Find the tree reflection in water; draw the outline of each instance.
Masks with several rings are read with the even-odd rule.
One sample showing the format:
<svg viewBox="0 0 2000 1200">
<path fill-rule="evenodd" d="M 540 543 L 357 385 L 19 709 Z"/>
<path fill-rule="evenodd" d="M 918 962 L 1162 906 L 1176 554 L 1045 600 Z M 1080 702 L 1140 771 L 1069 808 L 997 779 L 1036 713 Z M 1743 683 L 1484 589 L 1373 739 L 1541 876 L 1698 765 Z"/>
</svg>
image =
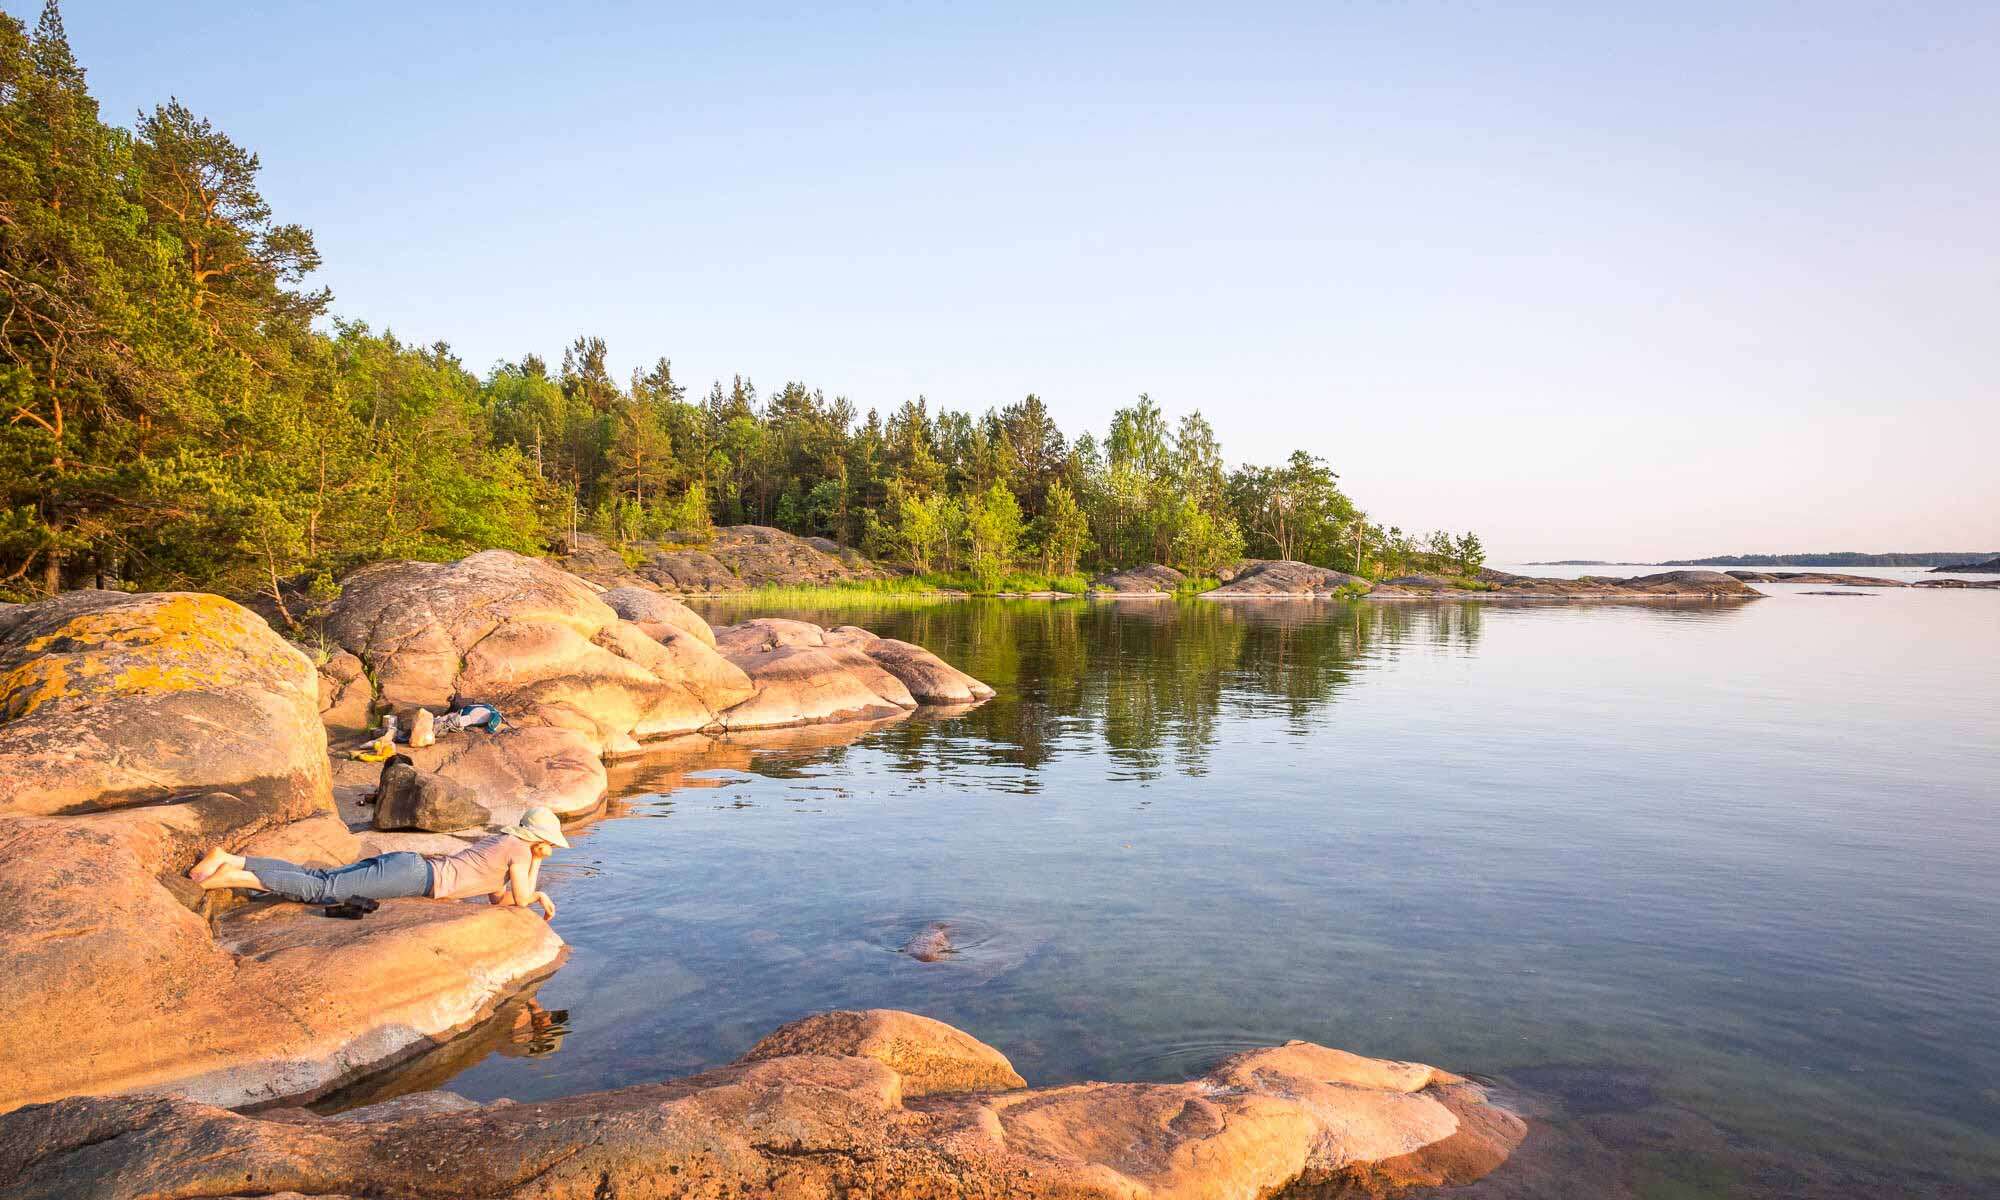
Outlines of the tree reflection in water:
<svg viewBox="0 0 2000 1200">
<path fill-rule="evenodd" d="M 1226 703 L 1235 714 L 1282 716 L 1296 736 L 1307 736 L 1367 660 L 1416 651 L 1471 653 L 1480 635 L 1484 607 L 1475 603 L 1398 605 L 1289 600 L 1220 602 L 1198 600 L 1058 601 L 972 600 L 918 605 L 853 603 L 773 608 L 750 601 L 710 601 L 700 606 L 712 623 L 724 624 L 754 615 L 792 617 L 831 626 L 855 623 L 926 647 L 996 688 L 999 696 L 951 722 L 907 721 L 885 728 L 879 742 L 912 775 L 935 769 L 943 742 L 993 765 L 1020 767 L 1017 785 L 1024 794 L 1039 791 L 1038 770 L 1071 746 L 1104 746 L 1125 779 L 1152 780 L 1169 771 L 1192 776 L 1205 774 Z M 824 739 L 816 753 L 838 755 L 841 739 Z"/>
</svg>

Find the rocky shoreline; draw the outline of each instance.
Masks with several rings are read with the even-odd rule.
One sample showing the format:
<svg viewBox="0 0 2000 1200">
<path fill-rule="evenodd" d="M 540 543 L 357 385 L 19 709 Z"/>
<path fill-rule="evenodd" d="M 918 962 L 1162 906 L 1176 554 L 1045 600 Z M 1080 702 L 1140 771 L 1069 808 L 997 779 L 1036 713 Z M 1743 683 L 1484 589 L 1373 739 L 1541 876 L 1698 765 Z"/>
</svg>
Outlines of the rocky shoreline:
<svg viewBox="0 0 2000 1200">
<path fill-rule="evenodd" d="M 1293 560 L 1245 559 L 1218 572 L 1219 586 L 1199 592 L 1185 573 L 1160 563 L 1143 564 L 1097 575 L 1083 595 L 1056 592 L 1000 593 L 1000 599 L 1162 599 L 1189 593 L 1209 599 L 1354 599 L 1380 602 L 1443 599 L 1484 602 L 1749 600 L 1765 595 L 1749 584 L 1766 582 L 1826 584 L 1847 587 L 1990 588 L 2000 582 L 1930 579 L 1912 582 L 1834 572 L 1682 569 L 1634 577 L 1586 576 L 1571 578 L 1524 576 L 1483 568 L 1468 580 L 1418 574 L 1377 581 Z M 825 538 L 804 538 L 762 525 L 718 528 L 706 541 L 639 542 L 620 550 L 587 533 L 568 538 L 553 561 L 594 584 L 621 592 L 667 592 L 690 596 L 730 596 L 769 587 L 839 588 L 896 578 L 895 572 Z M 1993 564 L 1970 564 L 1963 570 L 1990 571 Z M 935 595 L 948 598 L 966 594 L 942 588 Z"/>
<path fill-rule="evenodd" d="M 733 1065 L 697 1076 L 540 1103 L 479 1105 L 447 1092 L 420 1093 L 325 1119 L 295 1108 L 244 1115 L 181 1098 L 71 1099 L 0 1115 L 0 1177 L 21 1200 L 93 1197 L 121 1200 L 237 1195 L 524 1197 L 555 1200 L 683 1196 L 1116 1198 L 1186 1196 L 1382 1195 L 1466 1183 L 1492 1172 L 1525 1138 L 1527 1126 L 1472 1081 L 1422 1064 L 1369 1059 L 1303 1042 L 1233 1055 L 1200 1079 L 1170 1084 L 1086 1084 L 1028 1089 L 1000 1052 L 945 1024 L 897 1010 L 822 1013 L 777 1030 Z"/>
<path fill-rule="evenodd" d="M 1470 582 L 1427 575 L 1402 576 L 1378 583 L 1351 574 L 1290 560 L 1247 560 L 1224 572 L 1220 585 L 1197 595 L 1212 600 L 1300 599 L 1350 599 L 1376 602 L 1443 599 L 1490 602 L 1515 601 L 1571 601 L 1748 600 L 1764 595 L 1739 579 L 1712 571 L 1675 571 L 1631 578 L 1585 577 L 1570 579 L 1519 576 L 1488 569 L 1480 571 Z M 1106 575 L 1094 581 L 1091 587 L 1114 599 L 1154 599 L 1170 597 L 1186 577 L 1171 567 L 1155 564 Z"/>
<path fill-rule="evenodd" d="M 346 578 L 311 657 L 247 609 L 216 595 L 83 592 L 0 609 L 0 901 L 9 911 L 0 995 L 22 1014 L 0 1036 L 0 1191 L 23 1196 L 362 1195 L 827 1195 L 854 1189 L 912 1195 L 1128 1195 L 1139 1189 L 1276 1193 L 1332 1180 L 1435 1181 L 1477 1178 L 1521 1140 L 1521 1124 L 1455 1075 L 1298 1044 L 1255 1053 L 1196 1083 L 1027 1089 L 992 1048 L 912 1013 L 849 1014 L 781 1032 L 737 1066 L 689 1079 L 535 1105 L 395 1101 L 391 1110 L 324 1121 L 287 1108 L 454 1038 L 563 963 L 567 947 L 551 926 L 529 910 L 413 899 L 386 902 L 364 922 L 328 921 L 306 907 L 199 892 L 182 875 L 208 845 L 329 866 L 393 849 L 448 850 L 536 803 L 579 817 L 602 804 L 609 762 L 637 759 L 652 744 L 870 727 L 927 707 L 978 704 L 993 690 L 921 648 L 861 630 L 763 618 L 717 629 L 651 586 L 595 584 L 545 561 L 493 550 L 452 563 L 383 562 Z M 499 708 L 505 727 L 442 736 L 389 769 L 350 757 L 386 713 L 405 720 L 475 702 Z"/>
</svg>

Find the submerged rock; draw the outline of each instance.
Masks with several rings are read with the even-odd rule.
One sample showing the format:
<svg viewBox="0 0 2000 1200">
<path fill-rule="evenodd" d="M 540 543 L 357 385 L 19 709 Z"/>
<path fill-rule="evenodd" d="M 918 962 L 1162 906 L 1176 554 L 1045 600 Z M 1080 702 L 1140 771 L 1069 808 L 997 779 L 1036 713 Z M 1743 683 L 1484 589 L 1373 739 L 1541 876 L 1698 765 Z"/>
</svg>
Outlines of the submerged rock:
<svg viewBox="0 0 2000 1200">
<path fill-rule="evenodd" d="M 1419 1064 L 1382 1063 L 1300 1043 L 1230 1059 L 1208 1077 L 1179 1084 L 1085 1084 L 1024 1090 L 999 1052 L 946 1025 L 905 1012 L 827 1013 L 780 1029 L 736 1065 L 685 1079 L 537 1103 L 379 1114 L 354 1122 L 243 1115 L 185 1100 L 71 1099 L 0 1116 L 0 1174 L 23 1200 L 264 1194 L 525 1197 L 559 1200 L 612 1196 L 836 1196 L 1102 1198 L 1381 1194 L 1407 1187 L 1464 1184 L 1493 1171 L 1526 1135 L 1521 1119 L 1491 1104 L 1480 1087 Z"/>
<path fill-rule="evenodd" d="M 900 952 L 920 962 L 935 962 L 952 954 L 954 950 L 949 925 L 939 922 L 931 924 L 913 936 L 900 948 Z"/>
</svg>

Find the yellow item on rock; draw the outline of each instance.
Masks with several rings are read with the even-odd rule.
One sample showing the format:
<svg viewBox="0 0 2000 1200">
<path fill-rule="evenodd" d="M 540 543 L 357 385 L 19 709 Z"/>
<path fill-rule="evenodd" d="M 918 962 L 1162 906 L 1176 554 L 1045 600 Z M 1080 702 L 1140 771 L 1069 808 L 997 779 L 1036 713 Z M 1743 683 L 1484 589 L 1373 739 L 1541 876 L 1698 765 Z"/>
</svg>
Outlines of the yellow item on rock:
<svg viewBox="0 0 2000 1200">
<path fill-rule="evenodd" d="M 355 760 L 366 762 L 380 762 L 385 761 L 397 752 L 392 736 L 385 735 L 350 752 L 350 757 Z"/>
</svg>

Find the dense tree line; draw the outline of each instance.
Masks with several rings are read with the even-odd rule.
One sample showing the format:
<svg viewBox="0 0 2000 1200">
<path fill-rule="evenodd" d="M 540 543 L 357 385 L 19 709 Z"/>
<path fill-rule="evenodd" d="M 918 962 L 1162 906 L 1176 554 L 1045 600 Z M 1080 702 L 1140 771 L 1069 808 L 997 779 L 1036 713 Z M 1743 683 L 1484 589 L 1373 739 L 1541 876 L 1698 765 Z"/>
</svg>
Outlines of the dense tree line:
<svg viewBox="0 0 2000 1200">
<path fill-rule="evenodd" d="M 832 539 L 923 571 L 966 573 L 987 584 L 1018 568 L 1058 577 L 1089 567 L 1161 561 L 1204 575 L 1245 554 L 1299 559 L 1350 570 L 1476 569 L 1481 554 L 1474 536 L 1415 538 L 1367 520 L 1323 460 L 1300 450 L 1281 466 L 1227 469 L 1212 427 L 1197 411 L 1172 422 L 1147 396 L 1117 412 L 1104 436 L 1067 437 L 1037 396 L 982 415 L 931 407 L 921 396 L 883 415 L 795 382 L 763 395 L 743 376 L 692 395 L 664 357 L 622 381 L 611 375 L 602 338 L 577 337 L 554 367 L 534 354 L 475 375 L 442 343 L 418 346 L 330 315 L 331 296 L 306 284 L 320 260 L 309 230 L 279 221 L 258 190 L 259 158 L 173 99 L 139 116 L 130 130 L 103 122 L 51 2 L 32 31 L 0 13 L 0 493 L 0 594 L 16 598 L 85 584 L 268 592 L 281 607 L 301 579 L 323 590 L 355 563 L 391 557 L 444 558 L 491 546 L 540 553 L 581 528 L 616 541 L 704 537 L 713 524 L 759 523 Z"/>
</svg>

